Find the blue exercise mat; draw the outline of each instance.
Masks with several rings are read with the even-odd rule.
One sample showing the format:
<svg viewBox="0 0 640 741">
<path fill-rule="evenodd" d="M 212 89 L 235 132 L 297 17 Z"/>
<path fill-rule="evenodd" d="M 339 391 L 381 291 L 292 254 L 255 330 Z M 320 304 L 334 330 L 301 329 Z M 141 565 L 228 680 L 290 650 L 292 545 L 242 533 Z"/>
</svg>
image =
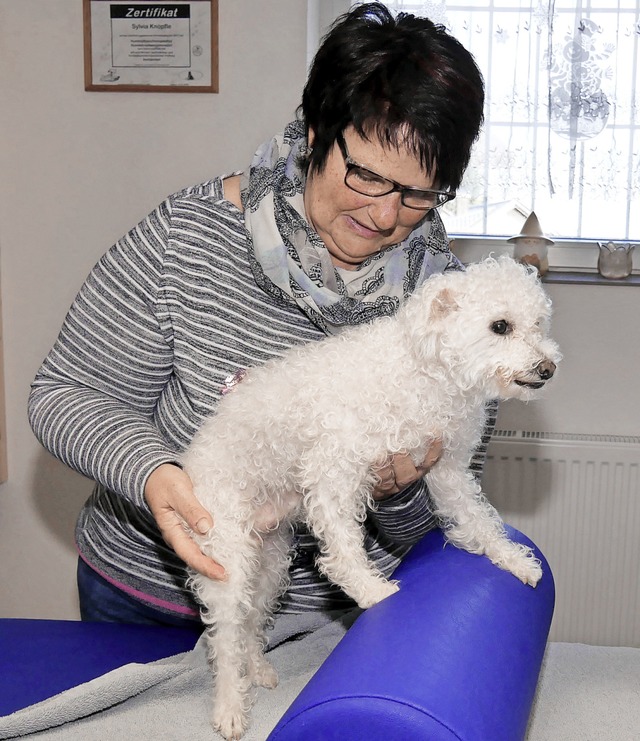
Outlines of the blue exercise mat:
<svg viewBox="0 0 640 741">
<path fill-rule="evenodd" d="M 0 716 L 9 714 L 100 676 L 129 663 L 147 663 L 193 649 L 199 636 L 198 631 L 185 628 L 71 621 L 16 619 L 2 619 L 0 623 Z"/>
</svg>

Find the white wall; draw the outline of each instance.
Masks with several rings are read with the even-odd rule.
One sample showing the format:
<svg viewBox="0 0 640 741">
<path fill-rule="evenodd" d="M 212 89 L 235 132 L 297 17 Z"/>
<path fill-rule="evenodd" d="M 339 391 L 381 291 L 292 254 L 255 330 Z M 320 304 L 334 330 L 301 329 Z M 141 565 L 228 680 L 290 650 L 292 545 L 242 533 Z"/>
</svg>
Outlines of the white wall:
<svg viewBox="0 0 640 741">
<path fill-rule="evenodd" d="M 0 617 L 77 618 L 74 577 L 75 557 L 72 535 L 77 511 L 90 491 L 91 483 L 63 467 L 40 448 L 26 421 L 26 402 L 30 381 L 55 338 L 64 315 L 84 277 L 101 253 L 169 193 L 223 172 L 245 167 L 256 147 L 294 117 L 306 71 L 306 2 L 299 0 L 219 0 L 220 94 L 88 93 L 83 90 L 82 3 L 78 0 L 0 0 L 0 237 L 9 466 L 9 481 L 0 487 Z"/>
<path fill-rule="evenodd" d="M 220 91 L 219 95 L 87 93 L 83 90 L 82 14 L 80 0 L 0 0 L 0 241 L 9 460 L 9 481 L 0 487 L 0 617 L 76 618 L 73 527 L 79 509 L 90 490 L 90 483 L 58 463 L 40 448 L 27 425 L 25 407 L 30 381 L 57 334 L 61 320 L 86 273 L 103 251 L 170 192 L 220 173 L 244 167 L 255 147 L 292 118 L 304 80 L 306 57 L 306 3 L 301 0 L 220 0 Z M 553 285 L 548 288 L 555 302 L 555 334 L 566 354 L 560 373 L 542 402 L 503 405 L 500 426 L 529 430 L 639 435 L 640 287 L 575 286 Z"/>
<path fill-rule="evenodd" d="M 502 404 L 497 426 L 505 429 L 550 432 L 640 436 L 640 285 L 575 285 L 555 284 L 545 286 L 553 301 L 554 314 L 552 332 L 561 347 L 564 356 L 556 377 L 546 390 L 542 399 L 526 404 L 512 401 Z"/>
</svg>

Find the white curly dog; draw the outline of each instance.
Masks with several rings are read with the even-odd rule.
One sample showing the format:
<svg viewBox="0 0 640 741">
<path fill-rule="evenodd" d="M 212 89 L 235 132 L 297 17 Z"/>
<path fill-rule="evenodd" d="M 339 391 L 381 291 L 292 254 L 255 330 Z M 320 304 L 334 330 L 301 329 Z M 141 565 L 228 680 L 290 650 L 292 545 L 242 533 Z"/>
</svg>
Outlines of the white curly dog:
<svg viewBox="0 0 640 741">
<path fill-rule="evenodd" d="M 226 567 L 227 581 L 216 582 L 194 573 L 189 582 L 202 605 L 209 652 L 216 671 L 212 724 L 226 739 L 238 739 L 247 728 L 252 686 L 275 687 L 278 675 L 263 655 L 265 626 L 286 584 L 293 522 L 304 521 L 322 544 L 318 567 L 364 609 L 398 590 L 366 557 L 361 527 L 376 479 L 373 467 L 395 452 L 406 451 L 420 464 L 434 439 L 443 440 L 444 453 L 425 478 L 449 542 L 468 551 L 483 555 L 527 584 L 536 585 L 543 571 L 531 550 L 508 539 L 497 511 L 487 502 L 468 465 L 483 431 L 487 400 L 532 397 L 553 375 L 561 354 L 549 335 L 550 303 L 535 272 L 506 257 L 431 277 L 394 315 L 293 350 L 249 372 L 233 393 L 226 395 L 198 433 L 182 459 L 200 501 L 213 514 L 214 526 L 206 537 L 193 534 L 203 551 Z"/>
</svg>

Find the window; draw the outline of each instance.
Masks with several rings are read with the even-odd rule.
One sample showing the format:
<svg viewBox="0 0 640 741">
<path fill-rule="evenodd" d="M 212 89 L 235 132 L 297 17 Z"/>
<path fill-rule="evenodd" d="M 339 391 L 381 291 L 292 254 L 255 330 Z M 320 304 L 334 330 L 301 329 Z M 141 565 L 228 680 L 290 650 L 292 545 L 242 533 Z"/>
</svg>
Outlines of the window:
<svg viewBox="0 0 640 741">
<path fill-rule="evenodd" d="M 385 3 L 390 9 L 424 15 L 443 25 L 473 53 L 486 81 L 487 98 L 484 128 L 457 199 L 444 208 L 444 217 L 449 234 L 509 236 L 519 233 L 525 217 L 534 209 L 545 233 L 555 239 L 640 241 L 640 0 L 428 0 L 424 1 L 392 0 Z"/>
</svg>

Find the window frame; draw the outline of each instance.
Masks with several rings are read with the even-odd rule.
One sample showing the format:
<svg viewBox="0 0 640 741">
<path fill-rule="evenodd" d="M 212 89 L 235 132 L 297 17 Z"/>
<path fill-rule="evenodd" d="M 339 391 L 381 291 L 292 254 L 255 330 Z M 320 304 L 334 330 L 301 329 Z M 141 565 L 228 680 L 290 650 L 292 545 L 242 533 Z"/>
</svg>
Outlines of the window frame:
<svg viewBox="0 0 640 741">
<path fill-rule="evenodd" d="M 596 277 L 607 284 L 626 285 L 640 285 L 640 243 L 632 240 L 615 240 L 619 244 L 637 245 L 639 249 L 633 251 L 633 268 L 631 277 L 625 281 L 617 281 L 600 278 L 598 274 L 597 265 L 599 250 L 597 239 L 553 238 L 555 243 L 548 248 L 549 269 L 548 280 L 559 282 L 584 282 L 583 277 L 588 276 Z M 309 66 L 322 37 L 336 18 L 359 2 L 350 0 L 307 0 L 307 65 Z M 453 252 L 464 263 L 476 262 L 490 255 L 510 254 L 514 246 L 508 242 L 508 237 L 485 235 L 476 235 L 462 234 L 447 230 Z M 446 213 L 441 213 L 445 227 L 447 227 Z"/>
</svg>

